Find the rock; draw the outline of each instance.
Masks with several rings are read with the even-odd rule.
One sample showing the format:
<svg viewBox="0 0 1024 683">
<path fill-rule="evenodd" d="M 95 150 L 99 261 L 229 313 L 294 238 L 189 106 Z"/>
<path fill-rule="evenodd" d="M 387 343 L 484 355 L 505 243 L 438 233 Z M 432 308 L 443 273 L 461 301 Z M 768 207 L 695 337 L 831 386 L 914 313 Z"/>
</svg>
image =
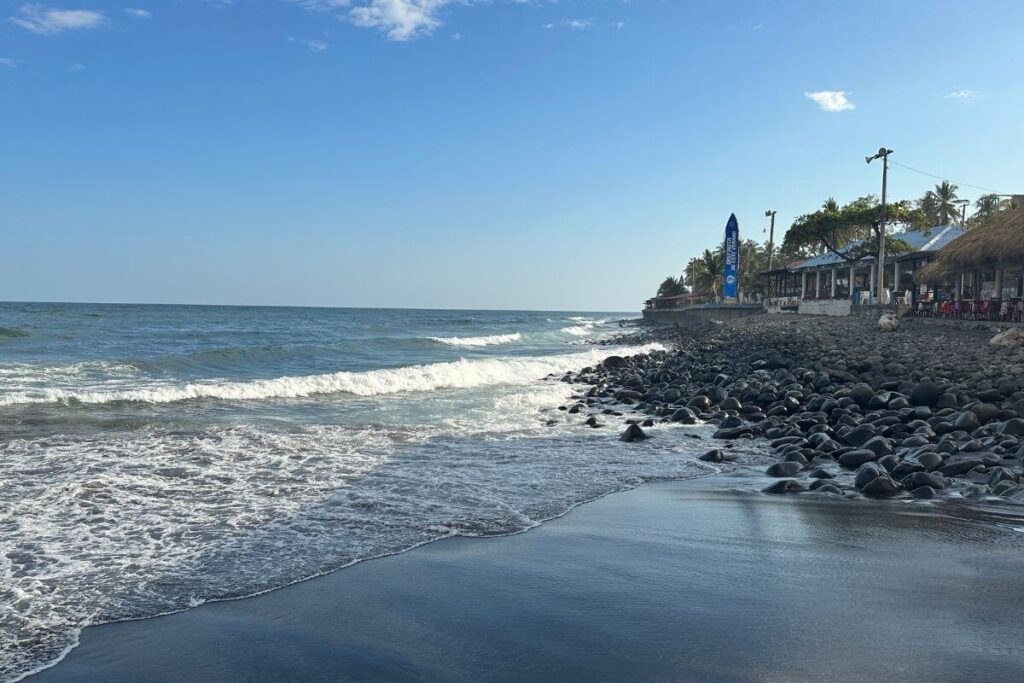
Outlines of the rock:
<svg viewBox="0 0 1024 683">
<path fill-rule="evenodd" d="M 858 449 L 840 455 L 838 461 L 841 466 L 851 469 L 856 469 L 865 463 L 872 462 L 878 459 L 879 455 L 874 450 Z"/>
<path fill-rule="evenodd" d="M 891 443 L 888 439 L 878 436 L 867 441 L 861 446 L 861 450 L 869 450 L 874 452 L 879 457 L 893 453 L 893 448 Z"/>
<path fill-rule="evenodd" d="M 999 427 L 1000 433 L 1017 436 L 1021 436 L 1024 435 L 1024 418 L 1013 418 L 1002 423 Z"/>
<path fill-rule="evenodd" d="M 861 488 L 874 479 L 883 476 L 887 476 L 886 471 L 880 466 L 874 463 L 865 463 L 856 472 L 854 484 L 856 488 Z"/>
<path fill-rule="evenodd" d="M 986 424 L 992 421 L 997 417 L 999 410 L 996 406 L 989 403 L 981 403 L 973 405 L 970 410 L 977 417 L 981 424 Z"/>
<path fill-rule="evenodd" d="M 887 476 L 879 476 L 868 483 L 862 488 L 862 492 L 866 495 L 876 497 L 885 497 L 893 495 L 900 490 L 900 486 Z"/>
<path fill-rule="evenodd" d="M 830 479 L 834 478 L 834 475 L 828 471 L 822 468 L 816 468 L 809 473 L 809 477 L 817 479 Z"/>
<path fill-rule="evenodd" d="M 959 406 L 959 402 L 955 394 L 947 392 L 942 394 L 934 407 L 938 409 L 951 408 L 956 408 Z"/>
<path fill-rule="evenodd" d="M 740 426 L 742 427 L 720 429 L 713 434 L 713 439 L 732 440 L 742 438 L 753 438 L 755 435 L 754 430 L 755 428 L 751 426 Z"/>
<path fill-rule="evenodd" d="M 915 498 L 926 500 L 935 498 L 936 494 L 935 490 L 928 486 L 922 486 L 912 490 L 911 493 Z"/>
<path fill-rule="evenodd" d="M 956 429 L 961 429 L 969 432 L 972 431 L 981 425 L 979 418 L 974 412 L 966 411 L 959 414 L 952 425 Z"/>
<path fill-rule="evenodd" d="M 673 412 L 669 419 L 673 422 L 680 422 L 684 424 L 696 424 L 697 419 L 693 412 L 689 408 L 681 407 Z"/>
<path fill-rule="evenodd" d="M 799 493 L 805 490 L 804 486 L 798 481 L 791 479 L 785 479 L 772 484 L 762 490 L 764 493 L 777 494 Z"/>
<path fill-rule="evenodd" d="M 705 462 L 720 463 L 725 460 L 723 452 L 721 449 L 712 449 L 698 457 L 699 460 Z"/>
<path fill-rule="evenodd" d="M 1024 345 L 1024 329 L 1020 328 L 1013 328 L 996 335 L 989 340 L 989 344 L 993 347 L 998 348 L 1016 348 Z"/>
<path fill-rule="evenodd" d="M 620 436 L 619 439 L 625 442 L 631 442 L 647 440 L 651 437 L 643 431 L 637 424 L 630 424 Z"/>
<path fill-rule="evenodd" d="M 874 396 L 874 391 L 868 384 L 860 383 L 851 388 L 850 396 L 859 406 L 866 406 Z"/>
<path fill-rule="evenodd" d="M 894 313 L 885 313 L 879 318 L 878 325 L 879 329 L 884 332 L 891 332 L 896 331 L 899 327 L 899 319 Z"/>
<path fill-rule="evenodd" d="M 928 381 L 922 381 L 917 384 L 911 392 L 910 397 L 910 401 L 913 405 L 933 407 L 938 403 L 939 399 L 942 394 L 940 388 L 934 382 Z"/>
<path fill-rule="evenodd" d="M 916 472 L 903 479 L 901 483 L 907 488 L 912 490 L 921 487 L 926 486 L 937 490 L 945 488 L 947 484 L 946 480 L 938 474 L 926 472 Z"/>
<path fill-rule="evenodd" d="M 943 461 L 941 456 L 936 453 L 931 452 L 919 453 L 916 460 L 926 470 L 930 471 L 940 467 Z"/>
<path fill-rule="evenodd" d="M 598 428 L 604 426 L 599 422 L 595 416 L 590 416 L 585 422 L 586 425 L 594 428 Z"/>
<path fill-rule="evenodd" d="M 947 477 L 961 476 L 968 473 L 973 469 L 983 464 L 981 460 L 970 458 L 952 461 L 939 468 L 940 473 Z"/>
<path fill-rule="evenodd" d="M 776 477 L 792 477 L 799 473 L 803 468 L 802 464 L 795 462 L 788 461 L 775 463 L 767 468 L 766 472 L 769 476 Z"/>
<path fill-rule="evenodd" d="M 601 366 L 607 369 L 616 369 L 626 367 L 627 363 L 623 357 L 615 355 L 611 355 L 604 359 Z"/>
<path fill-rule="evenodd" d="M 844 436 L 842 438 L 845 443 L 851 446 L 859 447 L 876 436 L 875 432 L 872 428 L 865 425 L 856 428 L 852 430 Z"/>
<path fill-rule="evenodd" d="M 814 490 L 818 493 L 837 495 L 842 495 L 842 490 L 834 484 L 830 483 L 824 483 L 815 489 Z"/>
</svg>

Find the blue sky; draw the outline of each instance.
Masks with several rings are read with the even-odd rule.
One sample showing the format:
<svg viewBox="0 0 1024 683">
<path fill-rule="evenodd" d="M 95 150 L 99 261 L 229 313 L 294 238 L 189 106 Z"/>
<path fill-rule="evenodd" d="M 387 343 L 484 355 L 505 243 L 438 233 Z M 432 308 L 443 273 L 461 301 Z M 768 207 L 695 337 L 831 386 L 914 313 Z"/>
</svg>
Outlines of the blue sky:
<svg viewBox="0 0 1024 683">
<path fill-rule="evenodd" d="M 764 238 L 764 210 L 777 209 L 780 230 L 831 195 L 842 201 L 879 190 L 881 168 L 862 159 L 883 144 L 894 149 L 893 161 L 959 182 L 1006 192 L 1024 192 L 1023 2 L 678 2 L 666 0 L 457 1 L 445 0 L 176 0 L 124 2 L 57 0 L 57 4 L 0 3 L 0 299 L 359 306 L 636 310 L 666 274 L 679 274 L 690 256 L 718 242 L 730 212 L 738 214 L 742 237 Z M 917 197 L 937 180 L 896 166 L 889 177 L 894 198 Z M 962 186 L 960 195 L 973 199 L 983 192 Z"/>
</svg>

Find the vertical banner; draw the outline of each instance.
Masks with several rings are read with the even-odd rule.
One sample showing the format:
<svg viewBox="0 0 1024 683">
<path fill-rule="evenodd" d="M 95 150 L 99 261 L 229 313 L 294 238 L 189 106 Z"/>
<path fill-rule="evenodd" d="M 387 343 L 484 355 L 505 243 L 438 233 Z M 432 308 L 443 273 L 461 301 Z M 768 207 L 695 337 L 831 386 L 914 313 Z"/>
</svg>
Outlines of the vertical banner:
<svg viewBox="0 0 1024 683">
<path fill-rule="evenodd" d="M 736 302 L 737 298 L 738 272 L 739 266 L 739 234 L 738 223 L 735 214 L 731 214 L 725 230 L 724 250 L 725 254 L 724 263 L 723 296 L 726 301 Z"/>
</svg>

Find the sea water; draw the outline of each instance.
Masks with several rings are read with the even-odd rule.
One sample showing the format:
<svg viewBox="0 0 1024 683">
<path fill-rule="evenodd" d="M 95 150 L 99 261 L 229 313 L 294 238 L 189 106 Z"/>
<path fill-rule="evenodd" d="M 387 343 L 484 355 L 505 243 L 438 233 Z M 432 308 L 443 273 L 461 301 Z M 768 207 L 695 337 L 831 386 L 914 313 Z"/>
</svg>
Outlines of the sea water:
<svg viewBox="0 0 1024 683">
<path fill-rule="evenodd" d="M 592 498 L 654 478 L 687 477 L 707 471 L 679 429 L 658 428 L 650 442 L 627 445 L 617 440 L 619 423 L 597 430 L 559 409 L 579 387 L 557 380 L 564 372 L 595 364 L 609 355 L 642 353 L 658 346 L 628 347 L 597 344 L 621 331 L 617 322 L 628 314 L 0 303 L 0 679 L 12 680 L 59 660 L 86 625 L 169 613 L 213 600 L 251 595 L 451 535 L 493 535 L 520 532 Z"/>
</svg>

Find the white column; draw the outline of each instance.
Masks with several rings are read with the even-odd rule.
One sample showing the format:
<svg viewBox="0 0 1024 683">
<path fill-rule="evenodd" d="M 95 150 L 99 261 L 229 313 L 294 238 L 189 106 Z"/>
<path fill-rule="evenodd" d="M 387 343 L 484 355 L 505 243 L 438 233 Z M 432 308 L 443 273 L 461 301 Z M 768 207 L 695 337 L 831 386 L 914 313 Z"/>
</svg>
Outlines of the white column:
<svg viewBox="0 0 1024 683">
<path fill-rule="evenodd" d="M 852 302 L 854 295 L 855 266 L 851 265 L 849 271 L 849 295 Z"/>
<path fill-rule="evenodd" d="M 802 300 L 806 297 L 807 271 L 802 271 L 801 276 L 801 288 L 800 299 Z"/>
<path fill-rule="evenodd" d="M 821 271 L 820 269 L 815 272 L 815 298 L 820 298 Z"/>
<path fill-rule="evenodd" d="M 833 300 L 836 296 L 836 285 L 837 269 L 833 267 L 831 270 L 831 290 L 830 295 Z"/>
<path fill-rule="evenodd" d="M 893 297 L 899 291 L 900 287 L 900 267 L 898 262 L 894 262 Z"/>
</svg>

